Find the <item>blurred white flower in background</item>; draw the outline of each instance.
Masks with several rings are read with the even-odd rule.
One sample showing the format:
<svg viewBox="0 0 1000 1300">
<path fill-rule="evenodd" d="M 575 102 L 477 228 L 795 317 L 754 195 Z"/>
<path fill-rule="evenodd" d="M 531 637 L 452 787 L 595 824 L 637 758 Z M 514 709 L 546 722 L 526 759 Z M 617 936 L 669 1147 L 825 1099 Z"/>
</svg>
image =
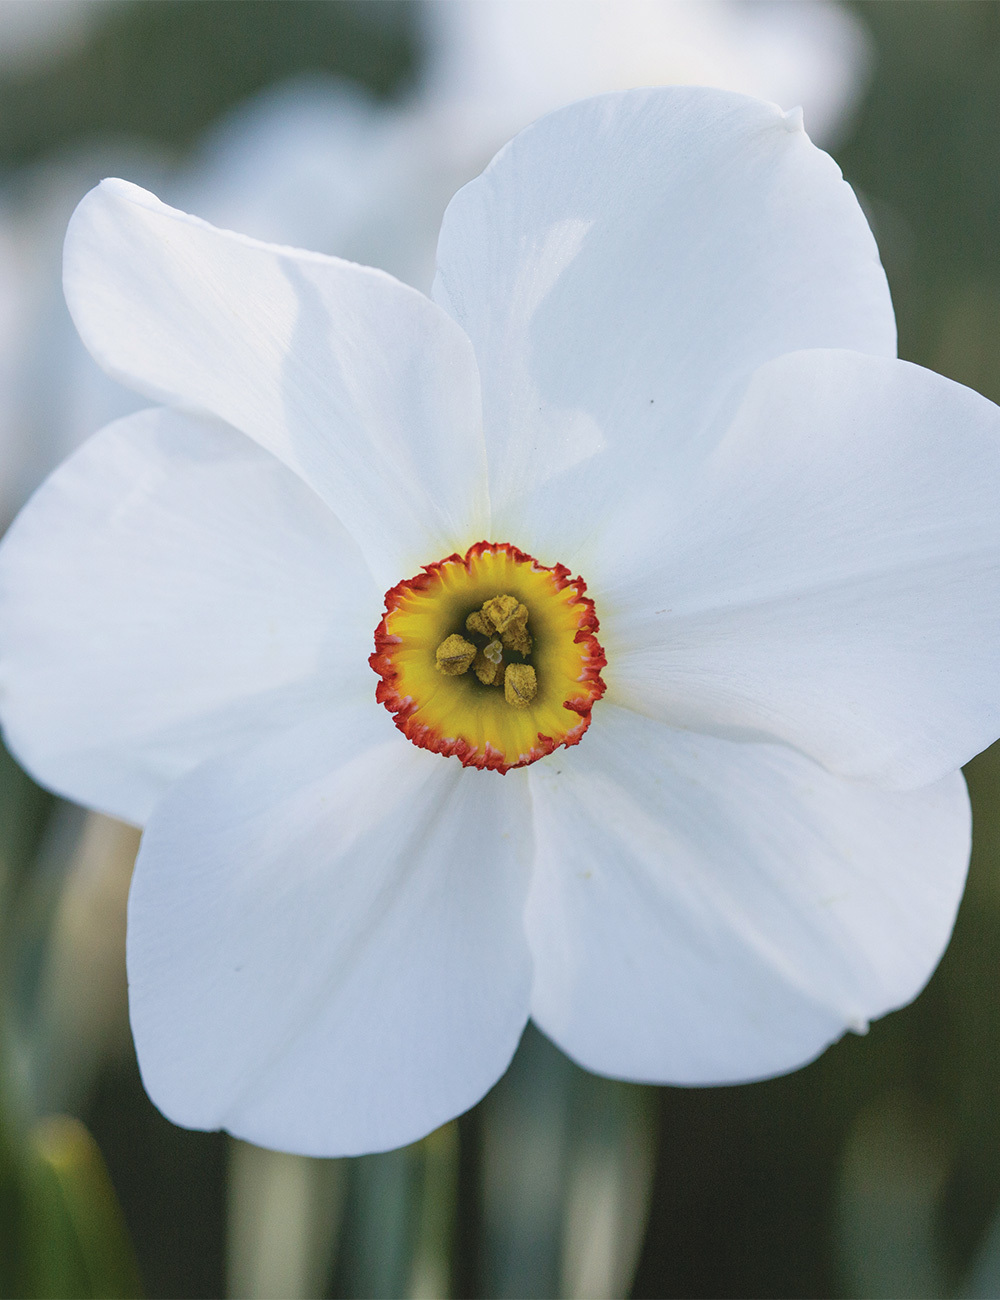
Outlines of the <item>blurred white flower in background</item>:
<svg viewBox="0 0 1000 1300">
<path fill-rule="evenodd" d="M 108 0 L 0 0 L 0 72 L 26 75 L 84 46 L 95 24 L 101 19 Z"/>
<path fill-rule="evenodd" d="M 740 91 L 790 107 L 803 106 L 807 131 L 817 142 L 829 145 L 847 120 L 872 71 L 873 49 L 863 24 L 847 9 L 826 0 L 603 0 L 431 0 L 422 8 L 429 56 L 421 87 L 425 106 L 440 111 L 449 145 L 473 152 L 494 135 L 504 140 L 536 118 L 561 105 L 593 94 L 641 85 L 698 84 Z"/>
<path fill-rule="evenodd" d="M 642 85 L 701 84 L 748 93 L 788 108 L 803 106 L 806 129 L 817 142 L 826 145 L 851 116 L 872 70 L 873 54 L 866 30 L 850 12 L 826 0 L 553 0 L 431 0 L 419 9 L 427 58 L 416 90 L 403 104 L 381 106 L 354 90 L 314 80 L 270 90 L 232 114 L 206 137 L 199 159 L 170 192 L 171 199 L 208 219 L 263 239 L 309 247 L 380 267 L 427 292 L 434 272 L 434 251 L 444 209 L 455 191 L 479 173 L 503 143 L 536 118 L 575 99 Z"/>
<path fill-rule="evenodd" d="M 348 83 L 316 75 L 269 88 L 219 120 L 181 172 L 172 171 L 158 152 L 97 141 L 91 148 L 48 160 L 20 179 L 7 214 L 0 213 L 0 241 L 18 249 L 16 258 L 0 257 L 0 314 L 0 326 L 16 312 L 19 324 L 6 352 L 10 380 L 0 395 L 0 446 L 7 448 L 0 474 L 0 526 L 47 472 L 97 427 L 135 407 L 134 397 L 101 374 L 79 344 L 60 297 L 61 236 L 76 201 L 105 174 L 126 174 L 215 223 L 273 242 L 311 248 L 382 268 L 424 290 L 429 289 L 440 220 L 451 194 L 479 172 L 500 145 L 530 120 L 570 99 L 636 84 L 701 83 L 752 93 L 788 108 L 803 104 L 806 128 L 819 143 L 828 142 L 850 117 L 872 69 L 872 48 L 860 20 L 830 0 L 595 0 L 436 0 L 420 8 L 427 62 L 416 90 L 403 102 L 382 104 Z M 65 40 L 76 40 L 100 9 L 99 0 L 65 6 Z M 45 31 L 59 29 L 52 14 Z M 28 3 L 28 13 L 47 6 Z"/>
<path fill-rule="evenodd" d="M 9 521 L 14 509 L 24 497 L 29 478 L 24 462 L 30 457 L 30 436 L 25 426 L 23 406 L 20 396 L 24 368 L 27 358 L 24 346 L 27 324 L 37 303 L 33 290 L 37 264 L 31 255 L 33 250 L 25 250 L 19 227 L 5 204 L 0 207 L 0 532 Z M 49 444 L 47 459 L 52 456 Z"/>
</svg>

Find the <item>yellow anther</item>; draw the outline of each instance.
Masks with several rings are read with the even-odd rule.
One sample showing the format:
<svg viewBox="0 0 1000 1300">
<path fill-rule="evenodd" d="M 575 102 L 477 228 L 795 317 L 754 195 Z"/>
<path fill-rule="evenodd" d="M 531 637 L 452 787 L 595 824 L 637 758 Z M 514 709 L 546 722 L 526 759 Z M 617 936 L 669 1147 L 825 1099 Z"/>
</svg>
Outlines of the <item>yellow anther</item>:
<svg viewBox="0 0 1000 1300">
<path fill-rule="evenodd" d="M 527 664 L 511 664 L 507 666 L 504 681 L 504 693 L 506 702 L 515 708 L 522 709 L 529 705 L 537 693 L 537 681 L 534 668 Z"/>
<path fill-rule="evenodd" d="M 437 648 L 435 658 L 437 669 L 446 675 L 459 675 L 466 672 L 476 657 L 477 648 L 458 634 L 450 634 Z"/>
<path fill-rule="evenodd" d="M 499 594 L 486 601 L 479 610 L 474 611 L 467 616 L 465 626 L 468 633 L 488 639 L 485 647 L 476 650 L 472 662 L 473 672 L 484 685 L 503 686 L 506 700 L 516 708 L 525 708 L 537 693 L 537 681 L 534 669 L 529 665 L 504 665 L 503 654 L 505 647 L 525 657 L 532 652 L 532 639 L 527 630 L 528 608 L 510 594 Z M 469 643 L 455 633 L 438 650 L 438 663 L 443 671 L 456 674 L 466 670 Z M 517 669 L 508 686 L 507 678 L 512 668 Z M 448 659 L 449 667 L 442 666 L 442 656 Z M 450 667 L 452 659 L 463 666 Z"/>
<path fill-rule="evenodd" d="M 531 653 L 532 645 L 532 639 L 527 630 L 528 610 L 523 604 L 519 604 L 515 612 L 506 623 L 501 633 L 501 638 L 504 646 L 512 649 L 525 656 Z"/>
<path fill-rule="evenodd" d="M 497 632 L 503 632 L 522 607 L 514 596 L 506 595 L 498 595 L 485 602 L 482 608 L 482 614 L 490 621 Z M 527 610 L 525 610 L 525 621 L 527 617 Z"/>
<path fill-rule="evenodd" d="M 466 620 L 466 630 L 491 638 L 495 635 L 495 630 L 492 624 L 484 616 L 481 610 L 477 610 L 470 614 Z"/>
<path fill-rule="evenodd" d="M 504 670 L 502 662 L 493 660 L 487 657 L 483 651 L 479 651 L 473 664 L 473 671 L 481 683 L 489 686 L 502 685 Z"/>
</svg>

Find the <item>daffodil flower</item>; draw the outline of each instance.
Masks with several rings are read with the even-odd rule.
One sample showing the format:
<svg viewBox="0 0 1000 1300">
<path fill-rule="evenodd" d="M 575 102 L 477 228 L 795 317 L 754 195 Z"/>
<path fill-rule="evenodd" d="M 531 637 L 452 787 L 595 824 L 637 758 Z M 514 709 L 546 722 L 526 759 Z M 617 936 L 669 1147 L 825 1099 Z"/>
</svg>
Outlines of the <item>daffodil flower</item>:
<svg viewBox="0 0 1000 1300">
<path fill-rule="evenodd" d="M 696 1085 L 753 1079 L 789 1070 L 918 992 L 947 942 L 966 873 L 971 825 L 960 765 L 1000 733 L 1000 411 L 975 393 L 895 358 L 894 314 L 874 243 L 853 194 L 792 113 L 726 92 L 679 88 L 608 95 L 559 111 L 525 131 L 448 208 L 432 300 L 375 270 L 222 232 L 117 179 L 83 200 L 66 238 L 66 292 L 82 338 L 112 375 L 162 404 L 107 426 L 50 478 L 12 527 L 0 554 L 0 681 L 7 740 L 30 771 L 56 791 L 146 827 L 130 899 L 130 1015 L 150 1096 L 175 1121 L 309 1154 L 353 1153 L 406 1143 L 473 1104 L 504 1071 L 529 1016 L 580 1064 L 622 1078 Z"/>
</svg>

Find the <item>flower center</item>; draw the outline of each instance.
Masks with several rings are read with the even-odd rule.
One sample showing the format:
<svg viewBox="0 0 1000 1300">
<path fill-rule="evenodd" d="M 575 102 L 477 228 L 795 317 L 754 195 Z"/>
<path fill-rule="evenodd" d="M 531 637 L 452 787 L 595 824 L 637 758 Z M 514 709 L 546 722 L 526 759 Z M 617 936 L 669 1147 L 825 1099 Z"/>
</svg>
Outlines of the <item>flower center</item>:
<svg viewBox="0 0 1000 1300">
<path fill-rule="evenodd" d="M 527 629 L 528 609 L 516 597 L 506 594 L 492 597 L 465 619 L 465 636 L 452 632 L 437 649 L 435 659 L 437 670 L 448 676 L 456 676 L 471 670 L 483 685 L 503 688 L 505 703 L 516 708 L 527 708 L 538 692 L 535 668 L 527 659 L 532 650 L 532 639 Z"/>
<path fill-rule="evenodd" d="M 414 743 L 438 753 L 457 756 L 463 764 L 502 772 L 534 762 L 560 746 L 577 744 L 590 723 L 592 705 L 605 691 L 600 672 L 606 661 L 596 637 L 598 622 L 582 578 L 571 579 L 565 565 L 545 566 L 510 545 L 479 542 L 463 556 L 456 554 L 430 565 L 386 593 L 385 614 L 375 634 L 375 651 L 369 662 L 380 678 L 375 696 L 395 715 L 396 725 Z"/>
</svg>

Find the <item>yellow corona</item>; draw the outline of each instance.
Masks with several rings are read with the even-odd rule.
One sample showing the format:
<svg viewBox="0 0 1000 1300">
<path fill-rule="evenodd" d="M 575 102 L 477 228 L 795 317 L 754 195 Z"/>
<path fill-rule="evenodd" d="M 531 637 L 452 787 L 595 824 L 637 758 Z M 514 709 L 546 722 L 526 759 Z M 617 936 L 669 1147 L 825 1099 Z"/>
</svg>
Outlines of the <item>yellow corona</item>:
<svg viewBox="0 0 1000 1300">
<path fill-rule="evenodd" d="M 479 542 L 466 551 L 425 566 L 421 573 L 396 585 L 386 594 L 384 615 L 375 633 L 375 651 L 369 662 L 380 678 L 375 695 L 395 717 L 396 725 L 413 743 L 439 754 L 458 757 L 463 765 L 503 772 L 532 763 L 560 746 L 576 745 L 589 726 L 592 706 L 605 692 L 601 671 L 607 661 L 597 638 L 599 624 L 584 582 L 560 564 L 547 567 L 508 543 Z"/>
</svg>

